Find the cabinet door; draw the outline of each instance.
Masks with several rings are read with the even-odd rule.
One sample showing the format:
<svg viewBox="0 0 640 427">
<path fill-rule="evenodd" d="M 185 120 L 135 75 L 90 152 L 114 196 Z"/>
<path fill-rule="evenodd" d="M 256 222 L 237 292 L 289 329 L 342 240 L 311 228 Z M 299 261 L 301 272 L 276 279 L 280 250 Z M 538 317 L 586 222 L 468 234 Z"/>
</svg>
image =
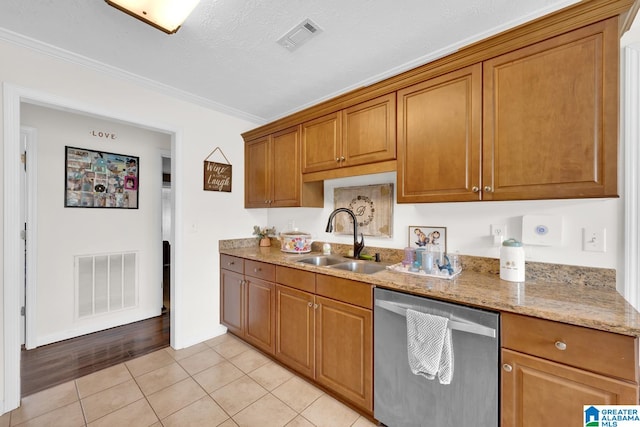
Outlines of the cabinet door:
<svg viewBox="0 0 640 427">
<path fill-rule="evenodd" d="M 246 301 L 245 308 L 246 314 L 245 339 L 252 344 L 270 354 L 274 354 L 275 342 L 275 287 L 273 283 L 254 278 L 249 278 L 245 283 L 246 289 Z"/>
<path fill-rule="evenodd" d="M 398 91 L 398 189 L 397 202 L 402 203 L 464 201 L 479 200 L 482 126 L 482 66 L 477 64 Z"/>
<path fill-rule="evenodd" d="M 314 379 L 314 332 L 315 328 L 314 313 L 314 296 L 309 293 L 276 284 L 276 340 L 275 355 L 277 359 L 299 372 Z"/>
<path fill-rule="evenodd" d="M 617 19 L 609 19 L 484 62 L 484 95 L 483 188 L 483 199 L 489 200 L 600 197 L 617 195 L 618 57 Z"/>
<path fill-rule="evenodd" d="M 502 349 L 502 391 L 501 426 L 528 427 L 550 425 L 572 427 L 581 427 L 585 425 L 583 405 L 636 405 L 638 401 L 638 386 L 535 357 Z M 505 366 L 509 366 L 511 371 L 505 370 Z"/>
<path fill-rule="evenodd" d="M 372 411 L 372 379 L 373 375 L 372 360 L 372 314 L 369 310 L 321 297 L 316 297 L 317 306 L 316 313 L 316 380 L 367 411 Z"/>
<path fill-rule="evenodd" d="M 271 207 L 294 206 L 300 206 L 301 188 L 302 178 L 300 164 L 300 127 L 294 127 L 277 133 L 272 136 L 271 147 L 271 170 L 272 174 L 271 185 Z"/>
<path fill-rule="evenodd" d="M 245 144 L 245 208 L 268 207 L 271 196 L 270 189 L 270 167 L 269 162 L 270 158 L 269 147 L 269 136 Z"/>
<path fill-rule="evenodd" d="M 223 269 L 220 270 L 221 312 L 221 323 L 227 327 L 229 331 L 240 336 L 244 336 L 244 278 L 242 274 Z"/>
<path fill-rule="evenodd" d="M 302 172 L 305 173 L 332 169 L 340 167 L 341 145 L 342 134 L 341 131 L 341 113 L 336 112 L 302 124 Z"/>
<path fill-rule="evenodd" d="M 345 157 L 340 166 L 349 166 L 365 164 L 396 159 L 396 94 L 392 93 L 345 109 L 342 113 L 342 124 L 343 132 L 341 157 Z"/>
</svg>

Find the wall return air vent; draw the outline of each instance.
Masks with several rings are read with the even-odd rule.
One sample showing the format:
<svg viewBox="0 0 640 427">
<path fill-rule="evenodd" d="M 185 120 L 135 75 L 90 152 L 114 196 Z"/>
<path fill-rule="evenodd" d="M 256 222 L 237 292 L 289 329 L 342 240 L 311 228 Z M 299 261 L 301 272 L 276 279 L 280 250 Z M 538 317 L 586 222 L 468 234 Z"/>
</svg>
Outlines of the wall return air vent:
<svg viewBox="0 0 640 427">
<path fill-rule="evenodd" d="M 321 33 L 322 29 L 316 24 L 309 19 L 306 19 L 301 22 L 279 39 L 276 42 L 290 51 L 294 51 L 303 44 L 313 37 Z"/>
</svg>

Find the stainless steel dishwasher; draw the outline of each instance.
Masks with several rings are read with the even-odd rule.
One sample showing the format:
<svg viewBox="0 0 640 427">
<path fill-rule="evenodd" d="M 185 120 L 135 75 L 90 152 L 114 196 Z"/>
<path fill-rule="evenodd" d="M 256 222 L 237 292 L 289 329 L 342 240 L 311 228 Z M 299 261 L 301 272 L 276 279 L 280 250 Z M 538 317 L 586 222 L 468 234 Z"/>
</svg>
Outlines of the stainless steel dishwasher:
<svg viewBox="0 0 640 427">
<path fill-rule="evenodd" d="M 374 292 L 375 299 L 374 318 L 374 417 L 388 427 L 462 427 L 466 426 L 487 427 L 498 427 L 499 420 L 499 313 L 420 297 L 399 292 L 376 288 Z M 454 370 L 450 384 L 441 385 L 436 377 L 433 381 L 412 373 L 408 363 L 406 309 L 449 318 L 448 326 L 451 331 L 451 338 Z"/>
</svg>

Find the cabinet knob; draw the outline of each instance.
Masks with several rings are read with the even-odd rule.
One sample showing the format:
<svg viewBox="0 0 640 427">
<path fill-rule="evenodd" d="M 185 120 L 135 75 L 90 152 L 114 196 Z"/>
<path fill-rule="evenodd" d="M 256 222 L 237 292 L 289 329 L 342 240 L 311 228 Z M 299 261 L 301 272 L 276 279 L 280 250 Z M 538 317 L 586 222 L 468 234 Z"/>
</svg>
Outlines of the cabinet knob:
<svg viewBox="0 0 640 427">
<path fill-rule="evenodd" d="M 313 303 L 312 302 L 308 302 L 308 307 L 311 307 L 309 308 L 313 307 Z"/>
<path fill-rule="evenodd" d="M 232 261 L 227 264 L 230 266 L 231 266 L 235 264 L 235 263 L 236 262 Z"/>
<path fill-rule="evenodd" d="M 341 156 L 340 160 L 343 161 L 345 161 L 345 157 L 343 156 Z"/>
<path fill-rule="evenodd" d="M 340 162 L 340 158 L 336 157 L 336 162 Z"/>
<path fill-rule="evenodd" d="M 254 268 L 254 273 L 258 273 L 256 272 L 261 271 L 261 268 Z"/>
<path fill-rule="evenodd" d="M 563 351 L 567 349 L 567 344 L 561 341 L 556 341 L 555 343 L 555 347 L 559 350 Z"/>
<path fill-rule="evenodd" d="M 475 186 L 472 187 L 472 192 L 477 193 L 479 192 L 479 187 Z"/>
<path fill-rule="evenodd" d="M 511 365 L 505 363 L 504 365 L 503 363 L 503 369 L 507 372 L 512 372 L 513 369 Z"/>
<path fill-rule="evenodd" d="M 317 303 L 313 305 L 313 308 L 316 309 L 319 307 L 319 303 L 318 305 Z"/>
<path fill-rule="evenodd" d="M 490 186 L 485 186 L 484 189 L 485 192 L 492 192 L 492 187 Z"/>
</svg>

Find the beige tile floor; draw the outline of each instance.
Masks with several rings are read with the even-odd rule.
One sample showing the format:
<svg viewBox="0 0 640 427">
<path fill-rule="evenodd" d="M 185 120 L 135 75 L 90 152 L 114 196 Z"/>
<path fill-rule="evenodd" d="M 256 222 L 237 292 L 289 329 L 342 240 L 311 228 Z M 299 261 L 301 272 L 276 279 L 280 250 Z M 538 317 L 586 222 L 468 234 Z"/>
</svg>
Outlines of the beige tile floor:
<svg viewBox="0 0 640 427">
<path fill-rule="evenodd" d="M 87 426 L 156 426 L 219 426 L 223 427 L 242 426 L 276 427 L 341 426 L 366 427 L 374 424 L 314 386 L 275 363 L 235 337 L 227 334 L 188 348 L 177 351 L 167 348 L 23 398 L 21 407 L 0 417 L 0 427 L 21 426 L 62 426 L 66 427 Z"/>
</svg>

